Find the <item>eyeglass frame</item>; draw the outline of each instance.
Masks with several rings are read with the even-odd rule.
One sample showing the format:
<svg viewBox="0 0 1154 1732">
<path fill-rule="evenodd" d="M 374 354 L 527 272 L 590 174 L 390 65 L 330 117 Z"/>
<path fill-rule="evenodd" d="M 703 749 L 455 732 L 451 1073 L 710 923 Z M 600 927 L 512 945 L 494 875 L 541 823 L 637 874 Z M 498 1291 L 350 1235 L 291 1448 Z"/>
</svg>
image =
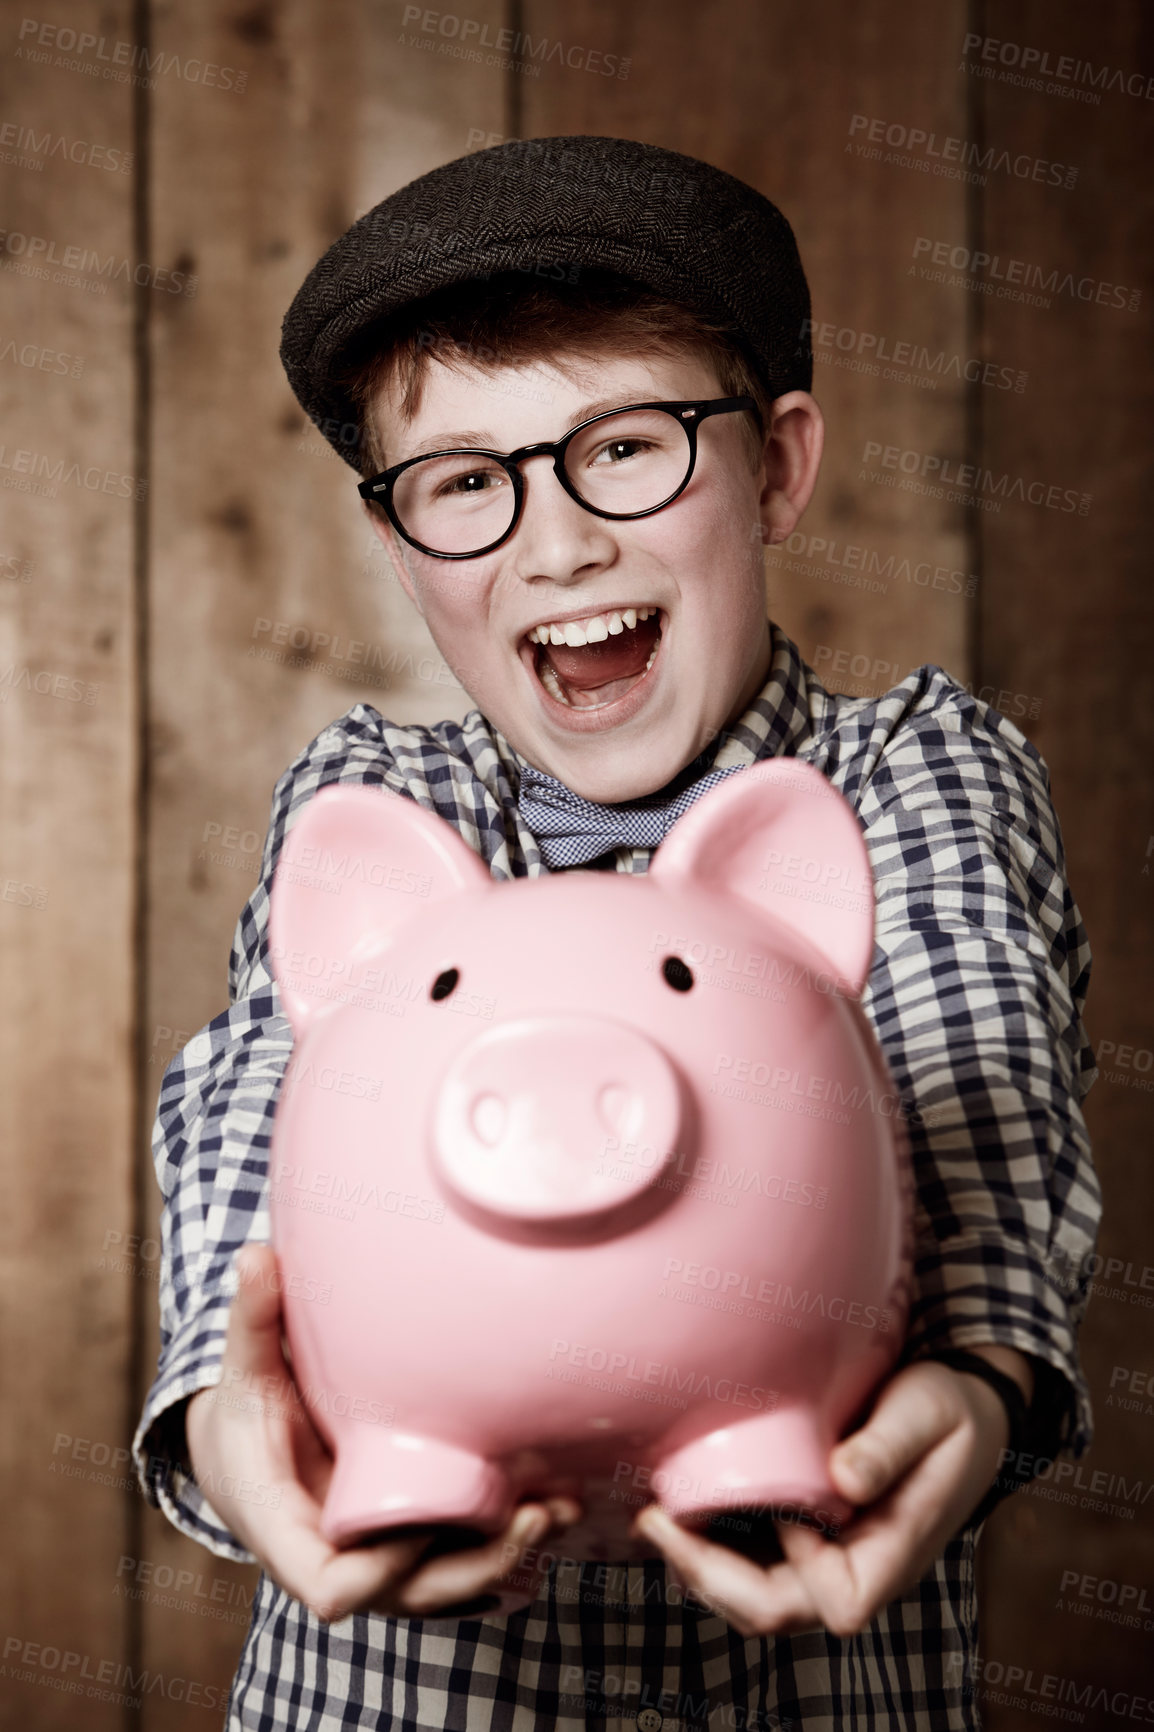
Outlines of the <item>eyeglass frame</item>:
<svg viewBox="0 0 1154 1732">
<path fill-rule="evenodd" d="M 405 460 L 358 484 L 357 492 L 364 500 L 381 505 L 394 528 L 407 543 L 429 556 L 448 560 L 473 559 L 496 550 L 512 536 L 521 520 L 526 485 L 518 464 L 530 456 L 551 455 L 556 477 L 569 496 L 590 513 L 613 521 L 636 520 L 662 510 L 680 496 L 693 476 L 697 455 L 697 428 L 712 415 L 752 409 L 760 425 L 761 418 L 754 397 L 745 395 L 707 400 L 699 399 L 633 403 L 592 416 L 575 426 L 558 441 L 537 441 L 506 453 L 474 447 L 458 447 L 422 454 Z M 570 441 L 594 423 L 639 409 L 661 410 L 670 413 L 686 435 L 690 455 L 688 467 L 679 487 L 658 505 L 637 512 L 616 513 L 597 508 L 582 498 L 571 483 L 565 468 L 565 457 Z M 509 527 L 499 538 L 481 548 L 464 553 L 445 553 L 422 544 L 404 529 L 393 504 L 393 493 L 398 477 L 413 465 L 449 455 L 469 455 L 495 459 L 509 476 L 514 492 L 514 511 Z"/>
</svg>

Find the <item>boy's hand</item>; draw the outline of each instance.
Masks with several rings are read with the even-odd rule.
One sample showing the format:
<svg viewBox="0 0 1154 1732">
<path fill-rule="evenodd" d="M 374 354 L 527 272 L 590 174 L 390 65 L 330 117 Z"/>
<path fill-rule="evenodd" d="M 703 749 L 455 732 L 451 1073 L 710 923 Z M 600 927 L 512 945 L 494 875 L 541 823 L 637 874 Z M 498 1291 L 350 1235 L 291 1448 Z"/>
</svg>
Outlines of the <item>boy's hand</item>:
<svg viewBox="0 0 1154 1732">
<path fill-rule="evenodd" d="M 481 1616 L 485 1611 L 507 1612 L 530 1603 L 530 1594 L 510 1591 L 503 1579 L 519 1568 L 526 1549 L 581 1518 L 581 1506 L 569 1498 L 521 1506 L 505 1531 L 478 1548 L 427 1555 L 444 1537 L 431 1527 L 374 1545 L 341 1551 L 325 1540 L 320 1531 L 321 1509 L 332 1472 L 332 1459 L 301 1402 L 283 1353 L 275 1255 L 269 1246 L 249 1244 L 237 1256 L 240 1287 L 230 1309 L 221 1386 L 199 1391 L 188 1403 L 185 1429 L 195 1477 L 212 1488 L 211 1506 L 233 1534 L 280 1586 L 327 1623 L 357 1612 L 377 1612 L 399 1617 Z M 236 1495 L 224 1495 L 221 1486 L 236 1485 Z"/>
<path fill-rule="evenodd" d="M 884 1387 L 866 1424 L 839 1444 L 830 1455 L 830 1468 L 838 1491 L 860 1508 L 835 1542 L 800 1524 L 775 1523 L 785 1560 L 765 1568 L 731 1550 L 684 1529 L 653 1503 L 637 1514 L 632 1528 L 658 1547 L 683 1583 L 744 1635 L 790 1634 L 823 1627 L 839 1637 L 854 1634 L 872 1620 L 886 1603 L 913 1587 L 963 1524 L 993 1482 L 1010 1431 L 1005 1406 L 993 1388 L 979 1378 L 930 1360 L 907 1365 Z M 1032 1390 L 1030 1361 L 1009 1348 L 973 1348 L 1022 1383 L 1028 1400 Z"/>
</svg>

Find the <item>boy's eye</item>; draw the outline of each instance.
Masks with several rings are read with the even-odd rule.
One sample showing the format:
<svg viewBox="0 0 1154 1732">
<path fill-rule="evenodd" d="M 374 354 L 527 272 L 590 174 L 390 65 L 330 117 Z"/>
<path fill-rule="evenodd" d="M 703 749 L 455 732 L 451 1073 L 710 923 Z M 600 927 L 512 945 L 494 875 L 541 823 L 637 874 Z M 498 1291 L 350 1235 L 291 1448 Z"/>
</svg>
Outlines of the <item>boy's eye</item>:
<svg viewBox="0 0 1154 1732">
<path fill-rule="evenodd" d="M 452 968 L 440 973 L 436 978 L 430 990 L 430 996 L 433 1001 L 440 1001 L 449 996 L 454 990 L 458 983 L 460 977 L 458 969 Z"/>
<path fill-rule="evenodd" d="M 675 990 L 681 992 L 688 992 L 694 984 L 694 978 L 690 969 L 680 958 L 671 955 L 665 958 L 662 965 L 662 973 L 667 983 Z"/>
<path fill-rule="evenodd" d="M 635 452 L 643 454 L 652 449 L 647 441 L 634 437 L 617 437 L 606 443 L 595 455 L 592 461 L 596 463 L 611 452 L 612 458 L 608 465 L 602 463 L 601 466 L 616 466 L 623 456 L 628 459 Z"/>
<path fill-rule="evenodd" d="M 486 469 L 472 469 L 456 476 L 440 485 L 437 490 L 437 497 L 446 497 L 475 496 L 491 490 L 497 485 L 508 485 L 508 478 L 503 470 L 488 468 Z"/>
</svg>

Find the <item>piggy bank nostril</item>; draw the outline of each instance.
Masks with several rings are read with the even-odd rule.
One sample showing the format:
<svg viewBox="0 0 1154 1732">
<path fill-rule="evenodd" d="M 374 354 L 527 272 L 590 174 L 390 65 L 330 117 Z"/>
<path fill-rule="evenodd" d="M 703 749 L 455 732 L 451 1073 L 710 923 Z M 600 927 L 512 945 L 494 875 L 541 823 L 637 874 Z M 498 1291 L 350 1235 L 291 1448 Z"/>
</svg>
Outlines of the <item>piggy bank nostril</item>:
<svg viewBox="0 0 1154 1732">
<path fill-rule="evenodd" d="M 471 1111 L 472 1126 L 478 1139 L 490 1147 L 496 1146 L 500 1140 L 505 1127 L 506 1115 L 505 1103 L 498 1095 L 488 1093 L 478 1097 L 474 1102 Z"/>
<path fill-rule="evenodd" d="M 643 1104 L 632 1091 L 619 1083 L 604 1085 L 600 1091 L 597 1101 L 599 1115 L 608 1130 L 621 1137 L 631 1136 L 639 1130 L 644 1113 Z"/>
</svg>

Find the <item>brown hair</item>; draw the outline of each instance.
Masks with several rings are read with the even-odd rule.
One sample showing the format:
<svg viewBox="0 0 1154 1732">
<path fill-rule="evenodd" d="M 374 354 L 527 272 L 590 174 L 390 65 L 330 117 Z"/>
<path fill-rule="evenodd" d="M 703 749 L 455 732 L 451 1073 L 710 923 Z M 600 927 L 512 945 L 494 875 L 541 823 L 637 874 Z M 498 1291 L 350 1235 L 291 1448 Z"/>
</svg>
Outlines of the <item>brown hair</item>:
<svg viewBox="0 0 1154 1732">
<path fill-rule="evenodd" d="M 757 471 L 772 400 L 756 362 L 732 328 L 612 271 L 548 266 L 558 281 L 512 271 L 449 285 L 366 327 L 343 359 L 338 379 L 358 407 L 358 465 L 365 480 L 387 467 L 373 408 L 383 388 L 399 389 L 401 414 L 409 421 L 419 408 L 423 383 L 431 357 L 450 367 L 497 367 L 547 359 L 564 372 L 570 359 L 617 354 L 648 356 L 695 356 L 713 364 L 722 396 L 750 394 L 758 406 L 754 417 L 743 413 L 740 423 L 752 470 Z"/>
</svg>

